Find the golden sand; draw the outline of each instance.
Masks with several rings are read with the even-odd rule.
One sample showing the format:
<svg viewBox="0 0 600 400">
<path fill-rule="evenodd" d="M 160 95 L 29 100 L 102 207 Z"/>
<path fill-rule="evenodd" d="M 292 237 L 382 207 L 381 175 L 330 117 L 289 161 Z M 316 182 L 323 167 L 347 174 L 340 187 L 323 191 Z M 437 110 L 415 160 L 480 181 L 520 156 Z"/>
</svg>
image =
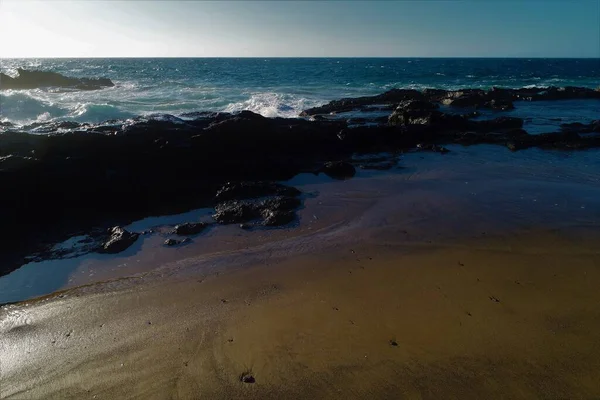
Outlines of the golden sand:
<svg viewBox="0 0 600 400">
<path fill-rule="evenodd" d="M 171 279 L 112 290 L 107 288 L 88 293 L 77 289 L 47 299 L 6 307 L 0 313 L 2 345 L 0 398 L 15 399 L 350 399 L 498 399 L 600 399 L 600 253 L 587 243 L 551 233 L 533 235 L 469 240 L 445 245 L 364 244 L 360 247 L 341 246 L 316 254 L 289 257 L 272 264 L 235 268 L 201 278 Z M 253 384 L 240 381 L 242 374 L 255 378 Z"/>
</svg>

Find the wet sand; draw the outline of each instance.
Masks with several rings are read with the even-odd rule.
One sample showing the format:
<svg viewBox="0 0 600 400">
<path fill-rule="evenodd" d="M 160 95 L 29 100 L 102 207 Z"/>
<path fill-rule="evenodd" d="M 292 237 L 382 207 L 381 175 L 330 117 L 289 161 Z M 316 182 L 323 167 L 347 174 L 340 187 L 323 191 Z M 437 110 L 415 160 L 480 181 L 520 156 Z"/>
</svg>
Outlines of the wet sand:
<svg viewBox="0 0 600 400">
<path fill-rule="evenodd" d="M 350 398 L 470 399 L 497 398 L 591 399 L 600 397 L 600 290 L 600 253 L 588 234 L 586 240 L 569 232 L 545 231 L 511 236 L 481 238 L 433 244 L 424 243 L 400 244 L 390 231 L 387 240 L 366 241 L 360 246 L 337 245 L 320 252 L 215 273 L 196 279 L 182 277 L 144 282 L 113 290 L 110 285 L 94 285 L 95 290 L 71 289 L 61 295 L 2 308 L 0 327 L 2 338 L 2 377 L 0 397 L 12 399 L 117 399 L 231 399 L 236 398 L 279 399 Z M 244 383 L 239 380 L 242 373 L 251 374 L 256 382 Z"/>
</svg>

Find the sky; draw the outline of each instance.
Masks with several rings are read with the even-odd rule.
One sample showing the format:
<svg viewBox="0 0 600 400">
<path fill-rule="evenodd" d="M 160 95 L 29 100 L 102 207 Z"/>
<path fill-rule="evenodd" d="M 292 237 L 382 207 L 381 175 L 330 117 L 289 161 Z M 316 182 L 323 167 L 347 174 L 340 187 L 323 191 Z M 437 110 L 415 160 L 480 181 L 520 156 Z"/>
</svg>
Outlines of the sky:
<svg viewBox="0 0 600 400">
<path fill-rule="evenodd" d="M 152 1 L 82 0 L 68 1 L 0 0 L 0 58 L 9 57 L 600 57 L 600 0 L 561 0 L 377 1 Z"/>
</svg>

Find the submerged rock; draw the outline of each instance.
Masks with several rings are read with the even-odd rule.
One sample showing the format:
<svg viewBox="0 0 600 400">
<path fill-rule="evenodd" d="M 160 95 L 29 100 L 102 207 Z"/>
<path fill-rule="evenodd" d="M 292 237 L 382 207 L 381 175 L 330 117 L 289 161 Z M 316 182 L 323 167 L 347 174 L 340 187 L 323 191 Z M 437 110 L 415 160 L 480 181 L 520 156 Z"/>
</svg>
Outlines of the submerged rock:
<svg viewBox="0 0 600 400">
<path fill-rule="evenodd" d="M 131 246 L 135 242 L 140 235 L 137 233 L 132 233 L 118 226 L 109 229 L 110 237 L 103 245 L 100 251 L 104 253 L 108 253 L 112 254 L 119 253 L 125 250 Z"/>
</svg>

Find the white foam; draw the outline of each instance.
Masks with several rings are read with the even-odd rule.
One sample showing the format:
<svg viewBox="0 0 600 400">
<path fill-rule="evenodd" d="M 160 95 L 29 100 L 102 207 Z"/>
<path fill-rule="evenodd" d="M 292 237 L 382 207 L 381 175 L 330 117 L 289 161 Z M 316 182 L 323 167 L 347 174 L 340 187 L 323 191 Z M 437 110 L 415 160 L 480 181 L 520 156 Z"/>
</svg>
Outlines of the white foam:
<svg viewBox="0 0 600 400">
<path fill-rule="evenodd" d="M 289 118 L 298 117 L 301 111 L 322 103 L 317 101 L 293 95 L 269 92 L 263 93 L 255 93 L 251 95 L 249 99 L 241 102 L 231 103 L 224 108 L 223 112 L 236 112 L 248 110 L 270 118 L 279 117 L 285 117 Z"/>
</svg>

